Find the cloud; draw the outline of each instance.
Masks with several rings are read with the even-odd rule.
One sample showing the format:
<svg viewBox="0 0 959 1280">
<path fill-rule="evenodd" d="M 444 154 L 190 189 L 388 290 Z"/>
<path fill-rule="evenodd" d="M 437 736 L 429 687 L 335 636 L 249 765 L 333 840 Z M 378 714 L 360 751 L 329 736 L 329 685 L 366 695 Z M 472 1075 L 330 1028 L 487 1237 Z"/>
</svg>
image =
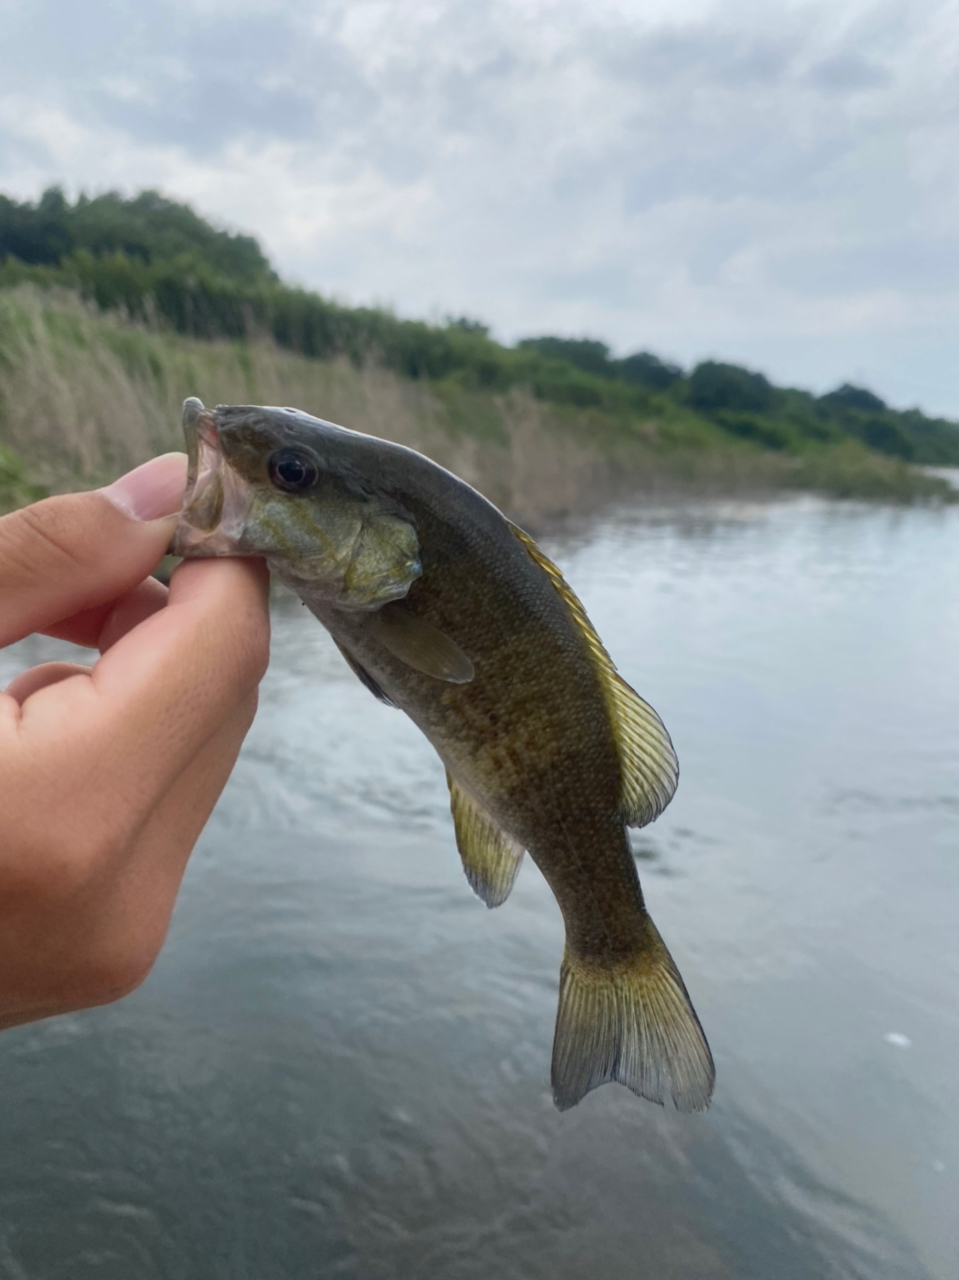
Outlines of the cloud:
<svg viewBox="0 0 959 1280">
<path fill-rule="evenodd" d="M 230 224 L 254 230 L 286 276 L 350 299 L 388 301 L 406 314 L 468 313 L 488 319 L 503 337 L 546 331 L 595 334 L 622 350 L 647 347 L 688 362 L 709 354 L 738 359 L 795 383 L 821 388 L 855 375 L 888 397 L 959 413 L 959 387 L 923 353 L 944 351 L 959 322 L 959 225 L 953 160 L 959 140 L 955 26 L 950 3 L 911 6 L 903 0 L 645 2 L 621 0 L 382 0 L 90 1 L 0 2 L 7 37 L 0 47 L 0 187 L 30 196 L 50 180 L 74 190 L 158 186 Z"/>
<path fill-rule="evenodd" d="M 885 68 L 854 53 L 847 53 L 824 59 L 812 68 L 809 73 L 810 83 L 827 91 L 839 94 L 869 90 L 886 86 L 891 80 L 890 72 Z"/>
</svg>

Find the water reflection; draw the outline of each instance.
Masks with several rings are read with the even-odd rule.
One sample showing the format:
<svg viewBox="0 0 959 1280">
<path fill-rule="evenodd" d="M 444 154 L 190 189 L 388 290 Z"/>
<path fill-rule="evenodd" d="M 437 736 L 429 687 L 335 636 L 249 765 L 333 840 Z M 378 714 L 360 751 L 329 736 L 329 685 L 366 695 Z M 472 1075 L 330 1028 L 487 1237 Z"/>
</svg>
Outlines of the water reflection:
<svg viewBox="0 0 959 1280">
<path fill-rule="evenodd" d="M 559 1117 L 546 1092 L 561 931 L 556 908 L 533 866 L 525 866 L 509 904 L 490 913 L 466 890 L 453 843 L 441 768 L 414 728 L 359 687 L 316 623 L 290 598 L 277 599 L 274 658 L 258 720 L 233 780 L 196 853 L 165 954 L 145 988 L 117 1007 L 8 1032 L 0 1041 L 0 1275 L 14 1277 L 421 1277 L 425 1280 L 663 1276 L 695 1278 L 943 1280 L 956 1274 L 959 1126 L 951 1103 L 959 1044 L 957 910 L 959 823 L 959 521 L 951 511 L 895 511 L 803 501 L 620 513 L 551 543 L 625 675 L 659 708 L 676 741 L 684 773 L 675 803 L 633 846 L 653 911 L 688 981 L 719 1061 L 718 1099 L 707 1117 L 676 1116 L 606 1088 Z M 1 660 L 0 675 L 50 656 L 52 643 L 32 639 Z"/>
</svg>

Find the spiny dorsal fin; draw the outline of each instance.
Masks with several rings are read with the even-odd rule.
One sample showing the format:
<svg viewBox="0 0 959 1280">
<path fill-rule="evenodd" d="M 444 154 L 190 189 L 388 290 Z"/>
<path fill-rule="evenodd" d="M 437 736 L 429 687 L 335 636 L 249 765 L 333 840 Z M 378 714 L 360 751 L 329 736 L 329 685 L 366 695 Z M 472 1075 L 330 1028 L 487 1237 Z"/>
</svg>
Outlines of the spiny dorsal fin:
<svg viewBox="0 0 959 1280">
<path fill-rule="evenodd" d="M 366 670 L 352 654 L 349 650 L 344 647 L 339 641 L 334 639 L 334 642 L 350 668 L 360 681 L 375 697 L 386 705 L 392 707 L 396 705 L 379 684 Z"/>
<path fill-rule="evenodd" d="M 497 824 L 494 820 L 447 772 L 451 810 L 454 822 L 457 845 L 468 881 L 475 892 L 489 908 L 501 905 L 509 895 L 517 876 L 524 852 L 523 848 Z"/>
<path fill-rule="evenodd" d="M 704 1111 L 709 1105 L 716 1073 L 709 1047 L 679 972 L 652 921 L 646 918 L 647 941 L 631 962 L 611 968 L 577 958 L 567 946 L 561 971 L 560 994 L 552 1061 L 553 1100 L 561 1111 L 576 1105 L 588 1091 L 616 1080 L 638 1095 L 663 1105 L 669 1097 L 679 1111 Z"/>
<path fill-rule="evenodd" d="M 474 675 L 474 665 L 468 656 L 452 638 L 398 602 L 384 606 L 369 616 L 368 630 L 381 644 L 407 665 L 422 673 L 447 682 L 458 684 L 471 682 Z"/>
<path fill-rule="evenodd" d="M 594 659 L 605 691 L 619 751 L 623 782 L 622 809 L 624 820 L 631 826 L 642 826 L 654 820 L 663 811 L 675 792 L 679 775 L 678 763 L 670 737 L 657 713 L 621 677 L 590 621 L 582 604 L 568 585 L 559 570 L 524 531 L 511 525 L 512 531 L 538 566 L 542 568 L 569 609 L 574 622 L 582 633 Z"/>
</svg>

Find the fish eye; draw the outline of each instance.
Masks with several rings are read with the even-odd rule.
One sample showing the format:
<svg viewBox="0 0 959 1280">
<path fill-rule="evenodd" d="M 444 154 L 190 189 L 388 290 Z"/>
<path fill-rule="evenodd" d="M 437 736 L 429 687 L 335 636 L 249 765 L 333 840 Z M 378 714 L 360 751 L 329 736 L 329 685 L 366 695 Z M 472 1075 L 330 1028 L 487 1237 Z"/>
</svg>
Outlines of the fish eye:
<svg viewBox="0 0 959 1280">
<path fill-rule="evenodd" d="M 268 460 L 268 472 L 271 481 L 276 488 L 289 492 L 300 492 L 310 488 L 316 483 L 319 473 L 315 460 L 306 452 L 295 448 L 284 448 L 273 454 Z"/>
</svg>

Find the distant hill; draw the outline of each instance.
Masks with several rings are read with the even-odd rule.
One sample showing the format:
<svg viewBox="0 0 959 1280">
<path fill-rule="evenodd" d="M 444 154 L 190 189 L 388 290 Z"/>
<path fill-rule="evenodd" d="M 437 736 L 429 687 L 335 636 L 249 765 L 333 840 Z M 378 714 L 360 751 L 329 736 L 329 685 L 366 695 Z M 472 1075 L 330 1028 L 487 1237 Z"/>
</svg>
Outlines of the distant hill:
<svg viewBox="0 0 959 1280">
<path fill-rule="evenodd" d="M 32 265 L 63 266 L 77 255 L 103 259 L 118 254 L 143 263 L 176 262 L 185 267 L 190 263 L 239 281 L 277 283 L 277 278 L 254 237 L 217 230 L 187 206 L 167 199 L 155 191 L 146 191 L 128 200 L 113 192 L 90 198 L 82 196 L 72 206 L 57 187 L 48 189 L 37 203 L 18 203 L 0 194 L 0 260 L 7 257 Z"/>
<path fill-rule="evenodd" d="M 254 237 L 218 230 L 188 207 L 148 190 L 128 200 L 113 192 L 71 203 L 53 187 L 34 204 L 0 196 L 0 288 L 25 282 L 73 289 L 105 311 L 118 310 L 150 324 L 161 324 L 194 338 L 252 338 L 262 334 L 294 352 L 317 358 L 347 357 L 359 366 L 372 360 L 408 378 L 448 384 L 468 392 L 504 392 L 522 386 L 550 405 L 596 410 L 632 425 L 665 422 L 695 442 L 695 423 L 703 423 L 743 446 L 797 455 L 853 439 L 875 452 L 918 464 L 959 465 L 959 426 L 954 422 L 888 406 L 870 390 L 846 384 L 823 396 L 773 385 L 761 373 L 710 359 L 687 371 L 646 351 L 616 359 L 604 343 L 590 338 L 532 337 L 509 348 L 494 341 L 483 324 L 463 317 L 438 325 L 400 319 L 384 309 L 344 307 L 316 293 L 282 284 Z"/>
</svg>

